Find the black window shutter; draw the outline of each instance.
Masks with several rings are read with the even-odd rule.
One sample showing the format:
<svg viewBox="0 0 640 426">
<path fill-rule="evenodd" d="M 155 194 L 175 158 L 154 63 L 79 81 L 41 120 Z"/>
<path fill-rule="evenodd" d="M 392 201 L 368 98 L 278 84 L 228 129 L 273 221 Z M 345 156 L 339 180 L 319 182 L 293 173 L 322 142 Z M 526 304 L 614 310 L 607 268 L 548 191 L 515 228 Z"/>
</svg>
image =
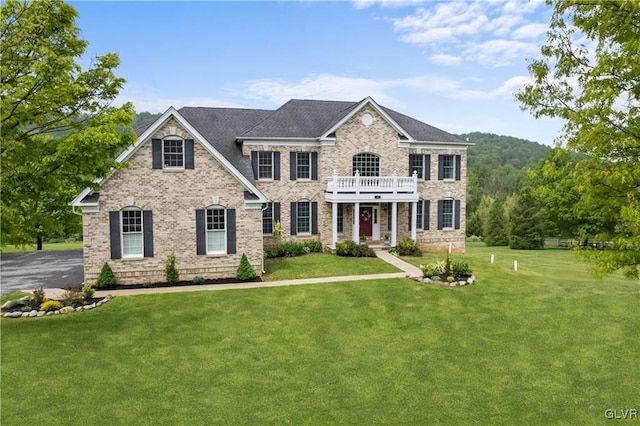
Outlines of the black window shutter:
<svg viewBox="0 0 640 426">
<path fill-rule="evenodd" d="M 443 229 L 443 200 L 438 200 L 437 211 L 437 229 L 439 230 Z"/>
<path fill-rule="evenodd" d="M 443 180 L 444 178 L 444 159 L 443 161 L 444 155 L 439 155 L 438 158 L 438 180 Z"/>
<path fill-rule="evenodd" d="M 187 139 L 184 141 L 185 145 L 185 169 L 194 169 L 194 140 L 192 139 Z"/>
<path fill-rule="evenodd" d="M 258 152 L 256 151 L 252 151 L 251 154 L 251 161 L 254 178 L 256 181 L 258 178 Z"/>
<path fill-rule="evenodd" d="M 454 228 L 456 229 L 460 229 L 460 216 L 461 204 L 460 200 L 455 200 L 454 205 L 455 203 L 454 220 Z"/>
<path fill-rule="evenodd" d="M 412 229 L 412 209 L 413 203 L 409 202 L 411 203 L 408 203 L 408 230 L 411 231 Z"/>
<path fill-rule="evenodd" d="M 318 203 L 316 202 L 312 202 L 311 205 L 311 230 L 313 235 L 317 235 L 318 233 Z"/>
<path fill-rule="evenodd" d="M 121 246 L 120 231 L 121 227 L 120 222 L 120 211 L 110 211 L 109 214 L 110 240 L 111 255 L 111 259 L 121 259 Z"/>
<path fill-rule="evenodd" d="M 294 181 L 297 177 L 297 167 L 296 169 L 297 163 L 297 153 L 295 152 L 290 152 L 290 180 Z"/>
<path fill-rule="evenodd" d="M 430 200 L 424 200 L 423 213 L 423 229 L 425 230 L 429 230 L 430 222 Z"/>
<path fill-rule="evenodd" d="M 455 180 L 461 180 L 461 155 L 456 155 L 455 158 Z"/>
<path fill-rule="evenodd" d="M 154 252 L 153 239 L 153 212 L 149 210 L 145 210 L 143 213 L 143 237 L 144 253 L 144 257 L 153 257 Z"/>
<path fill-rule="evenodd" d="M 428 154 L 424 156 L 424 160 L 425 175 L 424 179 L 427 180 L 431 180 L 431 156 L 432 155 Z"/>
<path fill-rule="evenodd" d="M 279 202 L 274 202 L 272 212 L 273 210 L 273 220 L 274 222 L 281 221 L 281 207 Z"/>
<path fill-rule="evenodd" d="M 273 152 L 273 168 L 274 180 L 280 180 L 280 153 L 280 151 Z"/>
<path fill-rule="evenodd" d="M 236 232 L 236 209 L 226 209 L 226 215 L 227 241 L 227 254 L 235 254 L 237 250 L 236 245 L 237 245 Z"/>
<path fill-rule="evenodd" d="M 291 235 L 297 235 L 297 203 L 295 202 L 291 202 L 290 204 L 291 230 Z"/>
<path fill-rule="evenodd" d="M 196 209 L 196 251 L 197 255 L 206 255 L 206 229 L 205 220 L 206 214 L 204 209 Z"/>
<path fill-rule="evenodd" d="M 311 179 L 314 180 L 318 180 L 318 153 L 316 152 L 312 152 L 311 155 Z"/>
<path fill-rule="evenodd" d="M 162 139 L 152 139 L 152 169 L 163 169 L 162 160 Z"/>
</svg>

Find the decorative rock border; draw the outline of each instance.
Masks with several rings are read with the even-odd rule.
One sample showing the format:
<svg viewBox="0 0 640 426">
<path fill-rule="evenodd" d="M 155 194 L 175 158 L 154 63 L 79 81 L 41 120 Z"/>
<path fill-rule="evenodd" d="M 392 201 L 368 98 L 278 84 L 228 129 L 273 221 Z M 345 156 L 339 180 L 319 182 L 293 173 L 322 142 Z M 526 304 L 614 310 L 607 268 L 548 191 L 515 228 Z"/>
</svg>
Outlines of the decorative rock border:
<svg viewBox="0 0 640 426">
<path fill-rule="evenodd" d="M 430 284 L 439 285 L 447 287 L 454 287 L 465 286 L 475 283 L 476 279 L 475 275 L 471 275 L 467 280 L 449 282 L 447 281 L 438 281 L 440 280 L 434 281 L 429 278 L 415 277 L 411 278 L 417 281 Z"/>
<path fill-rule="evenodd" d="M 79 307 L 66 306 L 58 310 L 52 311 L 33 310 L 24 312 L 20 311 L 7 312 L 2 314 L 2 318 L 28 318 L 68 314 L 85 310 L 90 310 L 99 307 L 108 302 L 114 297 L 110 295 L 108 295 L 99 301 L 88 305 L 77 306 Z M 16 301 L 10 301 L 1 307 L 3 308 L 16 306 L 16 304 L 12 304 L 11 306 L 6 306 L 11 302 L 17 302 L 21 300 L 20 298 Z"/>
</svg>

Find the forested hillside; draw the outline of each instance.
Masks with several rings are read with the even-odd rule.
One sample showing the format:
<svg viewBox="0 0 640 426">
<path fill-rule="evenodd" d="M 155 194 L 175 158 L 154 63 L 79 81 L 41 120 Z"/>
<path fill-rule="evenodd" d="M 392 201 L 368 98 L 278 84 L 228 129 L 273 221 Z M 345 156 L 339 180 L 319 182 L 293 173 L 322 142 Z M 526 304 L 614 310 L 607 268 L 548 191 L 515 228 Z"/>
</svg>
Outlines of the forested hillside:
<svg viewBox="0 0 640 426">
<path fill-rule="evenodd" d="M 490 209 L 496 200 L 503 205 L 507 218 L 515 202 L 516 198 L 527 179 L 527 170 L 537 168 L 550 151 L 550 147 L 531 141 L 508 136 L 497 135 L 488 133 L 472 132 L 458 136 L 476 145 L 468 148 L 467 201 L 467 235 L 481 236 L 485 233 L 488 222 Z"/>
</svg>

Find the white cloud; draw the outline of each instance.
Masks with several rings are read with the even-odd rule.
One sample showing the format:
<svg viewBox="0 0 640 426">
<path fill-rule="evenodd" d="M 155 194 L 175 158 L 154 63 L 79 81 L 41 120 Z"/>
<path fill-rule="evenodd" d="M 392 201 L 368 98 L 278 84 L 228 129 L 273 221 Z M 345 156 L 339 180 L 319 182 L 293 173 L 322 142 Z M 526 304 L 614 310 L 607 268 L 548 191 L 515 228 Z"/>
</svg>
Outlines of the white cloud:
<svg viewBox="0 0 640 426">
<path fill-rule="evenodd" d="M 374 5 L 378 5 L 382 7 L 402 7 L 421 4 L 426 0 L 355 0 L 354 5 L 356 9 L 362 9 L 370 7 Z"/>
<path fill-rule="evenodd" d="M 442 65 L 457 65 L 462 63 L 462 57 L 456 55 L 444 54 L 431 55 L 430 60 L 431 62 Z"/>
<path fill-rule="evenodd" d="M 436 95 L 443 98 L 467 101 L 503 99 L 511 99 L 514 93 L 532 79 L 526 76 L 518 76 L 510 78 L 497 88 L 492 90 L 482 89 L 484 82 L 471 79 L 466 80 L 472 87 L 465 87 L 461 81 L 447 77 L 428 75 L 395 79 L 379 80 L 322 74 L 309 76 L 297 82 L 269 79 L 252 81 L 244 88 L 234 94 L 252 100 L 267 101 L 277 106 L 281 105 L 290 99 L 321 99 L 357 101 L 369 96 L 373 97 L 377 102 L 395 108 L 401 106 L 402 102 L 397 97 L 398 93 L 404 92 Z"/>
<path fill-rule="evenodd" d="M 548 26 L 547 24 L 537 23 L 531 23 L 518 28 L 512 32 L 512 37 L 516 39 L 527 39 L 532 38 L 536 39 L 540 36 L 546 33 Z"/>
<path fill-rule="evenodd" d="M 432 3 L 419 8 L 413 13 L 400 18 L 391 18 L 395 31 L 401 34 L 401 41 L 425 48 L 432 62 L 446 63 L 447 56 L 461 58 L 461 61 L 473 61 L 489 67 L 504 66 L 538 54 L 540 41 L 548 26 L 546 15 L 538 10 L 544 3 L 540 1 L 497 1 L 475 0 L 470 2 L 456 1 L 441 3 Z"/>
</svg>

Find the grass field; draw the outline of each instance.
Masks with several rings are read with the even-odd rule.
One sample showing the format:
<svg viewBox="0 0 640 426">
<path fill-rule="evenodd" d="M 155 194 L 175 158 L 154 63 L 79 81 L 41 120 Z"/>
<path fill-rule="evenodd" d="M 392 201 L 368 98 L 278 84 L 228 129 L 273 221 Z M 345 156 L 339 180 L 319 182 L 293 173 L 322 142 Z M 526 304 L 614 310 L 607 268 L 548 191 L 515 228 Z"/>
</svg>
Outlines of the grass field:
<svg viewBox="0 0 640 426">
<path fill-rule="evenodd" d="M 83 241 L 75 241 L 73 242 L 47 243 L 43 243 L 43 251 L 68 250 L 82 250 L 83 246 Z M 36 251 L 36 246 L 34 245 L 19 246 L 7 245 L 0 245 L 0 253 L 16 253 L 29 252 Z"/>
<path fill-rule="evenodd" d="M 98 309 L 70 315 L 32 319 L 2 319 L 2 372 L 1 405 L 2 424 L 318 424 L 433 424 L 594 424 L 606 422 L 605 409 L 639 409 L 640 355 L 640 283 L 614 278 L 602 282 L 592 279 L 567 251 L 521 252 L 472 245 L 465 256 L 478 276 L 477 284 L 461 288 L 431 287 L 405 279 L 244 290 L 121 297 Z M 438 256 L 429 255 L 422 259 L 408 259 L 418 265 Z M 514 258 L 519 259 L 520 271 L 511 271 Z M 496 254 L 496 265 L 489 264 L 490 253 Z"/>
</svg>

